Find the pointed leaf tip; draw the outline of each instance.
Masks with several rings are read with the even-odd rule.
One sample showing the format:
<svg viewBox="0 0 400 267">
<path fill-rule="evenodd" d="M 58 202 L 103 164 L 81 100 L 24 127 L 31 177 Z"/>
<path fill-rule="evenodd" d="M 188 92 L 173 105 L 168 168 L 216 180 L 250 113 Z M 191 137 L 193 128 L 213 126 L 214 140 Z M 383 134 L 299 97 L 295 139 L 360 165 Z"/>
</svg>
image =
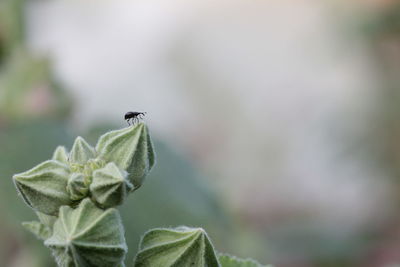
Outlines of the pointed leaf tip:
<svg viewBox="0 0 400 267">
<path fill-rule="evenodd" d="M 70 153 L 70 157 L 69 158 L 71 163 L 85 164 L 88 160 L 96 157 L 95 149 L 86 142 L 82 137 L 78 136 L 75 140 L 72 148 Z"/>
<path fill-rule="evenodd" d="M 53 155 L 52 159 L 55 160 L 59 161 L 65 164 L 69 163 L 68 162 L 68 153 L 65 147 L 63 146 L 58 146 L 54 152 Z"/>
</svg>

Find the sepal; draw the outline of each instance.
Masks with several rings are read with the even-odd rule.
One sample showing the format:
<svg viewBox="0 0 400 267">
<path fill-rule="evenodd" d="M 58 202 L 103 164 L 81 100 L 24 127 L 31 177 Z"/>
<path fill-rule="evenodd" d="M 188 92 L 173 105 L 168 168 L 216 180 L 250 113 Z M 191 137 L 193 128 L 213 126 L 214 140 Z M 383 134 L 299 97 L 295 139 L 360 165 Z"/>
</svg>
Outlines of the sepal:
<svg viewBox="0 0 400 267">
<path fill-rule="evenodd" d="M 58 146 L 54 152 L 53 155 L 52 159 L 55 160 L 59 161 L 65 164 L 69 163 L 68 162 L 68 153 L 65 147 L 63 146 Z"/>
<path fill-rule="evenodd" d="M 88 144 L 82 137 L 78 136 L 75 140 L 72 148 L 70 154 L 69 159 L 71 163 L 85 164 L 88 160 L 96 157 L 95 149 Z"/>
</svg>

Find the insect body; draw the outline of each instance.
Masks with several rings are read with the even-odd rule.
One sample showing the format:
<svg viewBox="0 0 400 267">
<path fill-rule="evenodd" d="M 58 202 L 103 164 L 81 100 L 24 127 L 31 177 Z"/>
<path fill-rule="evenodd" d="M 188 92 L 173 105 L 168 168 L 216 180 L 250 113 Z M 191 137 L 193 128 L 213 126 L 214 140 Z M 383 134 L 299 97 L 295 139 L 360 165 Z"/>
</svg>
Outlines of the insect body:
<svg viewBox="0 0 400 267">
<path fill-rule="evenodd" d="M 129 125 L 131 125 L 130 122 L 132 122 L 132 125 L 136 122 L 139 122 L 139 119 L 143 119 L 143 116 L 147 113 L 145 112 L 134 112 L 130 111 L 126 113 L 124 117 L 128 124 Z"/>
</svg>

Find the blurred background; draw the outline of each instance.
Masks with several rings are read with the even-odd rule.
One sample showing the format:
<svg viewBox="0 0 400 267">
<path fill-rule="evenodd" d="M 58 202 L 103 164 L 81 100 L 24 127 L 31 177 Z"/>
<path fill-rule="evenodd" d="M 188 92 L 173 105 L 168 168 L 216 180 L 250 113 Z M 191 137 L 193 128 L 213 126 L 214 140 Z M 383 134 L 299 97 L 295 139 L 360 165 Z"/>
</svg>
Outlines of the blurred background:
<svg viewBox="0 0 400 267">
<path fill-rule="evenodd" d="M 131 265 L 141 235 L 150 228 L 184 225 L 204 227 L 219 251 L 257 259 L 262 263 L 285 267 L 320 266 L 393 266 L 400 263 L 400 87 L 400 2 L 391 0 L 345 1 L 290 0 L 270 1 L 223 0 L 219 1 L 93 0 L 0 0 L 0 213 L 0 266 L 21 267 L 55 266 L 50 254 L 42 243 L 21 227 L 21 221 L 34 219 L 35 215 L 17 195 L 11 179 L 13 174 L 24 171 L 49 158 L 58 144 L 70 147 L 75 137 L 79 134 L 93 144 L 103 132 L 127 126 L 122 116 L 128 111 L 147 111 L 145 121 L 150 128 L 157 154 L 157 164 L 141 189 L 135 192 L 121 208 L 129 249 L 126 263 Z"/>
</svg>

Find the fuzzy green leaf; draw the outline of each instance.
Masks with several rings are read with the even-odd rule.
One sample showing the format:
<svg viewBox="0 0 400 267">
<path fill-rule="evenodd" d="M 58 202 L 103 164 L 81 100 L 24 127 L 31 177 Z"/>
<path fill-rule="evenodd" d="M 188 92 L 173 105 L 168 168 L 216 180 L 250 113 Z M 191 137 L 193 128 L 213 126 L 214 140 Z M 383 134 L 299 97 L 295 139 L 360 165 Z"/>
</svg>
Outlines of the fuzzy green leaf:
<svg viewBox="0 0 400 267">
<path fill-rule="evenodd" d="M 49 227 L 42 223 L 37 221 L 33 221 L 29 222 L 24 222 L 22 223 L 23 227 L 32 233 L 38 238 L 42 240 L 44 240 L 50 237 L 52 233 L 51 229 Z"/>
<path fill-rule="evenodd" d="M 128 172 L 128 178 L 132 183 L 136 189 L 142 185 L 144 179 L 155 163 L 155 155 L 152 142 L 147 128 L 142 122 L 133 126 L 118 130 L 109 132 L 100 137 L 96 147 L 100 158 L 108 162 L 113 162 L 120 168 Z"/>
<path fill-rule="evenodd" d="M 88 160 L 96 157 L 95 149 L 88 144 L 83 138 L 79 136 L 75 140 L 73 146 L 71 150 L 69 159 L 71 163 L 85 164 Z"/>
<path fill-rule="evenodd" d="M 139 246 L 139 251 L 136 257 L 134 265 L 136 267 L 152 267 L 156 266 L 171 267 L 184 267 L 188 266 L 205 267 L 220 267 L 213 247 L 205 231 L 200 228 L 179 227 L 174 229 L 155 229 L 151 230 L 144 235 Z"/>
<path fill-rule="evenodd" d="M 121 171 L 113 162 L 107 164 L 104 168 L 97 170 L 93 172 L 93 180 L 90 186 L 90 191 L 93 198 L 101 207 L 106 208 L 111 207 L 122 204 L 122 203 L 133 186 L 126 178 L 127 174 L 125 171 Z"/>
<path fill-rule="evenodd" d="M 242 259 L 226 254 L 219 254 L 218 257 L 218 259 L 221 265 L 221 267 L 272 267 L 271 265 L 265 266 L 267 265 L 263 265 L 252 259 Z"/>
<path fill-rule="evenodd" d="M 65 147 L 61 146 L 58 146 L 54 152 L 53 155 L 52 159 L 55 160 L 59 161 L 65 164 L 69 163 L 68 162 L 68 153 Z"/>
<path fill-rule="evenodd" d="M 68 166 L 58 161 L 52 160 L 43 162 L 30 170 L 23 173 L 17 174 L 13 176 L 14 184 L 26 203 L 35 210 L 50 215 L 57 215 L 59 207 L 63 205 L 68 205 L 72 203 L 65 189 L 66 188 L 68 179 L 70 174 Z"/>
<path fill-rule="evenodd" d="M 82 267 L 108 267 L 121 265 L 124 259 L 127 249 L 123 233 L 123 229 L 118 211 L 112 208 L 104 210 L 98 208 L 86 197 L 75 210 L 66 205 L 60 208 L 59 217 L 54 225 L 53 234 L 50 238 L 45 241 L 45 245 L 51 248 L 58 264 L 61 267 L 67 266 Z"/>
</svg>

